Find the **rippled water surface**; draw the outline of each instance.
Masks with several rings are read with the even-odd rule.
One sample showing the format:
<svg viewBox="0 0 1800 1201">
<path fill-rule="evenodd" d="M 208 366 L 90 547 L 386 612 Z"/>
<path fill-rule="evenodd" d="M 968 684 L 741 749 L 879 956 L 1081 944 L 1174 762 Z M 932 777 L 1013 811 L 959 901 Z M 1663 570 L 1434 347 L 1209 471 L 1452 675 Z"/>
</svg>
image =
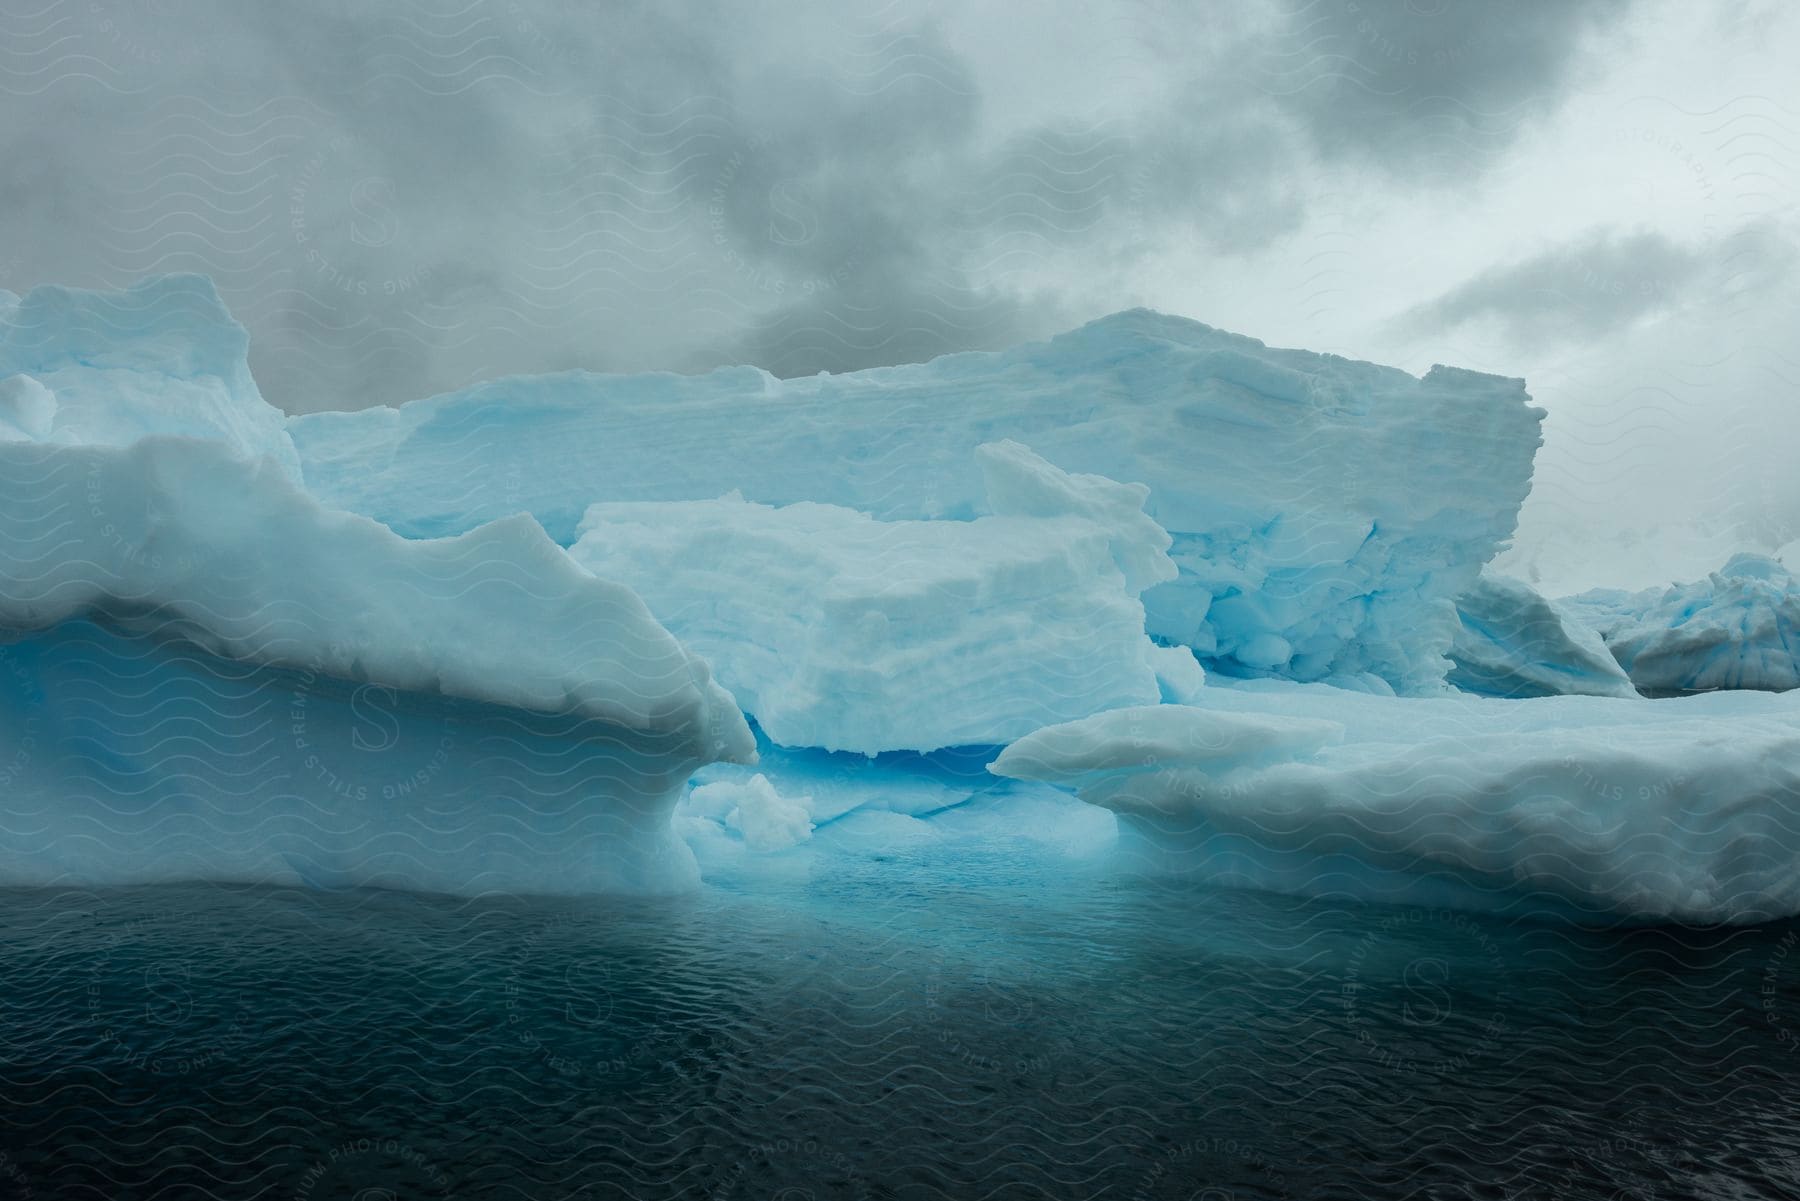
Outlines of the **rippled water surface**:
<svg viewBox="0 0 1800 1201">
<path fill-rule="evenodd" d="M 996 860 L 951 874 L 891 860 L 847 858 L 834 874 L 723 885 L 674 901 L 459 900 L 378 892 L 319 893 L 209 886 L 1 895 L 0 1196 L 124 1198 L 805 1198 L 1800 1197 L 1800 927 L 1604 932 L 1427 910 L 1370 908 L 1083 875 L 1049 881 Z"/>
</svg>

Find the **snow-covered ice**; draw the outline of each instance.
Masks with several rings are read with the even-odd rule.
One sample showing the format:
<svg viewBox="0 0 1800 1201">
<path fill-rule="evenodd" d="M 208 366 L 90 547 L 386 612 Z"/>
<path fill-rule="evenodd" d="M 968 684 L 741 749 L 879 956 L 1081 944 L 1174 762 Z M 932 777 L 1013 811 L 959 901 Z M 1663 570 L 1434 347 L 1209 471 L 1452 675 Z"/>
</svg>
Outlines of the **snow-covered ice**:
<svg viewBox="0 0 1800 1201">
<path fill-rule="evenodd" d="M 592 502 L 707 501 L 735 488 L 751 503 L 834 503 L 885 520 L 975 517 L 989 511 L 982 467 L 969 453 L 979 444 L 1015 438 L 1061 469 L 1149 485 L 1144 511 L 1171 534 L 1180 577 L 1145 594 L 1150 630 L 1227 673 L 1376 681 L 1405 692 L 1438 687 L 1457 623 L 1453 603 L 1511 534 L 1529 482 L 1542 411 L 1530 405 L 1522 381 L 1439 366 L 1420 379 L 1393 368 L 1264 344 L 1184 319 L 1140 310 L 1113 315 L 1047 341 L 997 353 L 954 354 L 929 363 L 785 380 L 745 367 L 700 376 L 563 374 L 503 379 L 398 407 L 310 414 L 289 421 L 309 487 L 329 504 L 373 516 L 408 536 L 439 536 L 525 509 L 565 546 Z"/>
<path fill-rule="evenodd" d="M 1800 913 L 1800 694 L 1726 693 L 1655 702 L 1579 696 L 1510 700 L 1465 696 L 1430 698 L 1379 697 L 1274 680 L 1208 687 L 1195 705 L 1116 710 L 1038 732 L 1009 746 L 990 768 L 997 774 L 1059 783 L 1120 814 L 1122 849 L 1140 866 L 1282 891 L 1638 920 L 1749 922 Z"/>
<path fill-rule="evenodd" d="M 0 880 L 9 883 L 101 884 L 195 878 L 420 887 L 452 892 L 675 888 L 694 882 L 694 862 L 667 823 L 692 769 L 711 760 L 754 758 L 752 735 L 731 699 L 628 589 L 584 573 L 524 515 L 438 541 L 406 541 L 368 518 L 325 510 L 270 458 L 243 459 L 222 441 L 153 437 L 122 447 L 0 442 L 0 711 L 0 765 L 7 765 Z"/>
<path fill-rule="evenodd" d="M 975 447 L 974 456 L 980 468 L 987 512 L 1005 517 L 1084 518 L 1105 532 L 1114 559 L 1123 576 L 1126 589 L 1134 595 L 1177 578 L 1180 572 L 1167 553 L 1173 541 L 1170 535 L 1143 511 L 1151 490 L 1143 483 L 1123 482 L 1097 475 L 1062 471 L 1019 442 L 1005 439 Z"/>
<path fill-rule="evenodd" d="M 1640 690 L 1673 692 L 1724 689 L 1784 690 L 1800 687 L 1800 580 L 1774 557 L 1740 553 L 1704 580 L 1635 593 L 1601 589 L 1565 599 L 1564 606 L 1599 631 L 1612 655 Z"/>
<path fill-rule="evenodd" d="M 1173 690 L 1192 692 L 1200 669 L 1191 657 L 1150 643 L 1139 591 L 1175 576 L 1167 534 L 1141 512 L 1146 489 L 1060 471 L 1014 442 L 976 450 L 992 489 L 992 508 L 1008 514 L 965 521 L 880 521 L 846 508 L 810 503 L 771 507 L 730 496 L 710 501 L 606 503 L 590 507 L 570 555 L 596 575 L 630 585 L 674 634 L 706 658 L 738 702 L 778 744 L 865 752 L 1003 743 L 1039 727 L 1109 708 L 1157 701 L 1161 674 Z"/>
<path fill-rule="evenodd" d="M 1599 635 L 1570 609 L 1544 597 L 1523 582 L 1489 570 L 1457 600 L 1459 629 L 1450 654 L 1453 665 L 1448 682 L 1465 691 L 1491 696 L 1528 697 L 1572 694 L 1636 698 L 1640 694 Z"/>
<path fill-rule="evenodd" d="M 0 598 L 0 628 L 34 631 L 90 615 L 129 632 L 149 628 L 223 658 L 260 666 L 313 669 L 349 681 L 592 718 L 704 757 L 750 753 L 749 732 L 727 693 L 709 678 L 709 667 L 667 634 L 630 589 L 581 571 L 523 515 L 484 525 L 450 540 L 407 541 L 366 517 L 329 512 L 264 460 L 242 460 L 215 442 L 152 437 L 123 448 L 1 444 L 0 557 L 9 586 Z"/>
</svg>

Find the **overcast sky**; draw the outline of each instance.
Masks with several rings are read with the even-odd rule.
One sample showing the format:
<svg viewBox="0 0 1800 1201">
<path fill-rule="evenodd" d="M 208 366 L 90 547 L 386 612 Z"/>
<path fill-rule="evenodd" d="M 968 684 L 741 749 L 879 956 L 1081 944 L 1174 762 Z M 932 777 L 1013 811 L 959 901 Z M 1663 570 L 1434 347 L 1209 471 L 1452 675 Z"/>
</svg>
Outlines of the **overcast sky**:
<svg viewBox="0 0 1800 1201">
<path fill-rule="evenodd" d="M 1731 546 L 1770 549 L 1800 537 L 1800 4 L 1640 0 L 1284 0 L 1280 3 L 840 0 L 754 5 L 476 0 L 251 4 L 236 0 L 0 0 L 0 287 L 118 285 L 162 269 L 208 271 L 253 336 L 252 366 L 267 397 L 293 412 L 396 402 L 500 374 L 568 368 L 691 370 L 748 361 L 785 375 L 907 361 L 1043 336 L 1126 306 L 1146 305 L 1265 339 L 1423 369 L 1437 361 L 1524 377 L 1552 416 L 1511 568 L 1556 589 L 1697 574 Z"/>
</svg>

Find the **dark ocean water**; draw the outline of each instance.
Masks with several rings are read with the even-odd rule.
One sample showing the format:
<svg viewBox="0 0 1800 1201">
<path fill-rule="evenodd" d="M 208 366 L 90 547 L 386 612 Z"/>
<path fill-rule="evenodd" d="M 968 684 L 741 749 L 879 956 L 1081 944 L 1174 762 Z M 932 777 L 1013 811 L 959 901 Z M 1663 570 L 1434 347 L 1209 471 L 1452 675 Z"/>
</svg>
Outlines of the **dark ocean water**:
<svg viewBox="0 0 1800 1201">
<path fill-rule="evenodd" d="M 1050 879 L 995 858 L 942 873 L 898 860 L 852 859 L 813 879 L 717 885 L 676 901 L 459 899 L 369 891 L 325 893 L 201 886 L 0 894 L 0 1198 L 737 1198 L 1227 1198 L 1800 1197 L 1800 927 L 1604 931 L 1418 909 L 1375 908 L 1083 875 Z"/>
</svg>

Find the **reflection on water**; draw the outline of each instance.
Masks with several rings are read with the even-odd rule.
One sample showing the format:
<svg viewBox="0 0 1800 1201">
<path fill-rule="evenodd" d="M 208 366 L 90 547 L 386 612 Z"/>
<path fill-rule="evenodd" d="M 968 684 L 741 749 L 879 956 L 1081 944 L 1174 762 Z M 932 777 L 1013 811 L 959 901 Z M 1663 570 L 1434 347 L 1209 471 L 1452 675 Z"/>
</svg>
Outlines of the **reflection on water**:
<svg viewBox="0 0 1800 1201">
<path fill-rule="evenodd" d="M 37 1197 L 665 1197 L 1081 1198 L 1797 1196 L 1800 1182 L 1800 927 L 1604 932 L 1427 910 L 1371 908 L 1086 876 L 1050 880 L 996 861 L 953 874 L 847 857 L 840 870 L 802 882 L 709 888 L 679 901 L 488 899 L 207 887 L 1 894 L 0 1193 Z"/>
</svg>

